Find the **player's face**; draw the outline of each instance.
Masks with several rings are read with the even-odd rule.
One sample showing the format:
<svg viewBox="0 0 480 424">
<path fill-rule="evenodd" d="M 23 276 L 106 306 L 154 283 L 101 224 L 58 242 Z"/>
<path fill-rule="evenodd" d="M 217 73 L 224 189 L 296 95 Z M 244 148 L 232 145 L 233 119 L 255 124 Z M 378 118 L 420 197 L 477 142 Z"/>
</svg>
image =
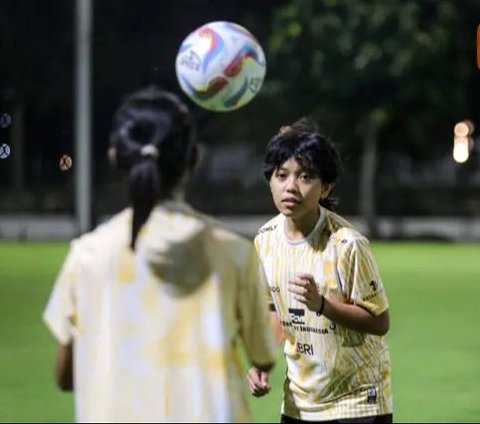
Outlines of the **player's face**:
<svg viewBox="0 0 480 424">
<path fill-rule="evenodd" d="M 331 188 L 331 184 L 324 184 L 319 178 L 308 173 L 302 167 L 295 159 L 289 159 L 273 172 L 270 182 L 270 186 L 274 202 L 277 208 L 281 213 L 290 218 L 298 219 L 311 213 L 317 213 L 319 200 L 327 195 Z"/>
</svg>

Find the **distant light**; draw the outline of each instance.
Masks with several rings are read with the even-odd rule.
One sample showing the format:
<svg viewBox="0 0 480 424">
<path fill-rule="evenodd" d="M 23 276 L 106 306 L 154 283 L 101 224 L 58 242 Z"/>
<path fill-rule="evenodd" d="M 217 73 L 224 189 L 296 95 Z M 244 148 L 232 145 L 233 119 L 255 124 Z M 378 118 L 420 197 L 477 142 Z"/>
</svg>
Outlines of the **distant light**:
<svg viewBox="0 0 480 424">
<path fill-rule="evenodd" d="M 454 142 L 453 155 L 453 159 L 458 163 L 463 163 L 467 161 L 469 157 L 470 149 L 470 137 L 455 137 Z"/>
<path fill-rule="evenodd" d="M 454 133 L 455 137 L 464 137 L 468 136 L 469 132 L 469 126 L 463 121 L 457 123 L 454 128 Z"/>
<path fill-rule="evenodd" d="M 468 141 L 469 151 L 470 153 L 474 148 L 474 141 L 473 137 L 468 137 Z"/>
<path fill-rule="evenodd" d="M 5 159 L 9 157 L 11 150 L 9 145 L 5 143 L 4 143 L 0 145 L 0 159 Z"/>
<path fill-rule="evenodd" d="M 469 127 L 469 131 L 468 135 L 472 135 L 475 129 L 475 127 L 472 121 L 470 120 L 464 120 L 465 124 Z"/>
<path fill-rule="evenodd" d="M 474 125 L 472 121 L 468 120 L 462 120 L 464 121 L 457 122 L 455 126 L 454 127 L 454 133 L 455 137 L 464 137 L 468 136 L 472 134 L 474 130 Z"/>
<path fill-rule="evenodd" d="M 70 169 L 71 168 L 73 163 L 72 159 L 69 155 L 65 154 L 61 156 L 59 162 L 59 166 L 62 171 L 66 171 Z"/>
</svg>

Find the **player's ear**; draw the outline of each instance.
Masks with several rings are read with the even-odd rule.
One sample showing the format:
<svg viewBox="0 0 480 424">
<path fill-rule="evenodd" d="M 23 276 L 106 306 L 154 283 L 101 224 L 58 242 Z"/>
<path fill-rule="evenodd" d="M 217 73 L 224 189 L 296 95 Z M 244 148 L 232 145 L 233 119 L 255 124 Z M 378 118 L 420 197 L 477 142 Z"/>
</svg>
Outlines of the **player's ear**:
<svg viewBox="0 0 480 424">
<path fill-rule="evenodd" d="M 111 165 L 115 166 L 116 164 L 117 151 L 115 147 L 111 146 L 113 147 L 109 147 L 107 155 L 110 163 Z"/>
<path fill-rule="evenodd" d="M 323 183 L 323 185 L 321 193 L 321 199 L 324 199 L 328 197 L 333 189 L 334 185 L 334 183 Z"/>
</svg>

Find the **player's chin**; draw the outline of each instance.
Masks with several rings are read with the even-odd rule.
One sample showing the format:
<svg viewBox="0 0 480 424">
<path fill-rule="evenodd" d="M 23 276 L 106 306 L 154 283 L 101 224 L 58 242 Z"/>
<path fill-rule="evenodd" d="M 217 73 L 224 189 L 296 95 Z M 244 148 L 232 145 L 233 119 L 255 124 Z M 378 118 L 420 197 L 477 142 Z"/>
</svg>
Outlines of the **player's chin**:
<svg viewBox="0 0 480 424">
<path fill-rule="evenodd" d="M 289 218 L 296 218 L 301 216 L 302 215 L 302 211 L 300 205 L 292 206 L 285 206 L 283 203 L 280 209 L 279 207 L 281 213 L 285 216 Z"/>
</svg>

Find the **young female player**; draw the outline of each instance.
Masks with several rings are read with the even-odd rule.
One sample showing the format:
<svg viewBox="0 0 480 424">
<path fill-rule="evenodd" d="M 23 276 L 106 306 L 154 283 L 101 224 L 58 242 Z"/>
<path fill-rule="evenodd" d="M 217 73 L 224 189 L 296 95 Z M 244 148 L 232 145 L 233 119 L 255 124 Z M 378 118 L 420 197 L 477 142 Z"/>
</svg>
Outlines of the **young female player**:
<svg viewBox="0 0 480 424">
<path fill-rule="evenodd" d="M 127 97 L 114 115 L 110 155 L 119 168 L 127 171 L 131 206 L 91 232 L 74 241 L 56 283 L 44 316 L 46 323 L 60 343 L 56 368 L 58 384 L 65 390 L 73 389 L 75 393 L 77 422 L 235 422 L 250 419 L 237 352 L 239 341 L 243 341 L 249 361 L 262 371 L 269 371 L 274 362 L 275 349 L 270 330 L 268 312 L 263 300 L 265 287 L 254 246 L 246 240 L 225 230 L 211 219 L 193 210 L 183 199 L 185 187 L 198 159 L 198 148 L 188 109 L 175 95 L 149 87 Z"/>
<path fill-rule="evenodd" d="M 264 174 L 269 183 L 274 203 L 280 213 L 261 228 L 255 240 L 256 247 L 267 275 L 270 292 L 269 304 L 271 309 L 283 327 L 287 368 L 282 409 L 282 422 L 392 422 L 392 403 L 389 353 L 384 337 L 389 328 L 389 314 L 386 293 L 368 242 L 351 224 L 331 210 L 330 195 L 340 171 L 340 157 L 333 145 L 319 133 L 313 123 L 302 119 L 289 127 L 285 127 L 268 143 L 264 163 Z M 256 397 L 268 394 L 268 374 L 253 366 L 247 375 L 251 391 Z"/>
</svg>

